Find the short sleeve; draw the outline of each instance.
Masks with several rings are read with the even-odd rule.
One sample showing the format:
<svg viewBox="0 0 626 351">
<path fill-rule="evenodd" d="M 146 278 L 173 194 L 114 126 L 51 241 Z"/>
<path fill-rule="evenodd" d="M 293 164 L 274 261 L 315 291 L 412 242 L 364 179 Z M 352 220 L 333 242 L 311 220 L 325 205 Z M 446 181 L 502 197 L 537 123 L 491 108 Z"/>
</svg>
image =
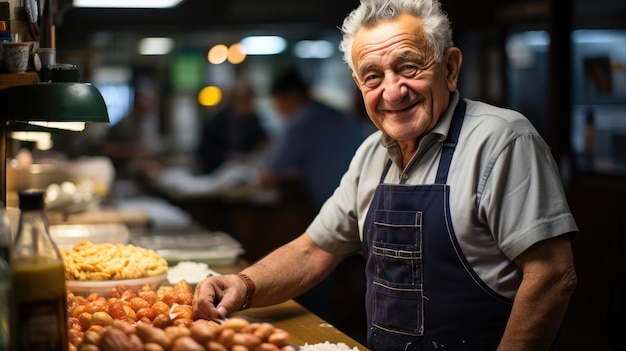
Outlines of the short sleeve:
<svg viewBox="0 0 626 351">
<path fill-rule="evenodd" d="M 568 206 L 557 166 L 548 147 L 538 134 L 530 134 L 518 135 L 500 151 L 492 162 L 490 170 L 484 179 L 483 189 L 479 189 L 479 214 L 490 228 L 496 242 L 507 257 L 512 260 L 535 243 L 563 234 L 577 232 L 577 227 Z"/>
</svg>

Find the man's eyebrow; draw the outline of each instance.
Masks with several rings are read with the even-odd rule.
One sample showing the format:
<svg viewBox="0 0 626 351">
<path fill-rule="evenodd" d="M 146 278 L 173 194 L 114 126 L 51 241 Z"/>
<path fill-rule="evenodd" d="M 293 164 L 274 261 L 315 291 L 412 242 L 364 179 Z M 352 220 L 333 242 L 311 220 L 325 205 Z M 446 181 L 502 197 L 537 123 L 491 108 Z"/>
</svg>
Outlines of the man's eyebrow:
<svg viewBox="0 0 626 351">
<path fill-rule="evenodd" d="M 403 51 L 397 54 L 396 56 L 396 60 L 405 61 L 416 61 L 420 59 L 421 55 L 418 54 L 412 51 Z"/>
<path fill-rule="evenodd" d="M 415 56 L 410 53 L 411 52 L 403 51 L 405 52 L 401 52 L 397 55 L 396 56 L 397 59 L 406 60 L 410 59 Z"/>
<path fill-rule="evenodd" d="M 357 71 L 359 75 L 360 76 L 364 75 L 367 72 L 373 69 L 376 65 L 370 62 L 363 63 L 365 64 L 360 65 Z"/>
</svg>

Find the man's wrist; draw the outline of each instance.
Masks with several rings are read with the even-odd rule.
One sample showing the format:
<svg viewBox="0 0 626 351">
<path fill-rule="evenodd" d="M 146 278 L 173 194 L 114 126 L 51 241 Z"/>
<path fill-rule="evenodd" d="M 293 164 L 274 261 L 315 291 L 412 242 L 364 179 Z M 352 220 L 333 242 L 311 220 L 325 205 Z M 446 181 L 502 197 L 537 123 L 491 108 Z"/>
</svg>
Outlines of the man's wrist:
<svg viewBox="0 0 626 351">
<path fill-rule="evenodd" d="M 256 289 L 256 285 L 254 283 L 247 275 L 242 273 L 238 273 L 237 276 L 243 281 L 246 286 L 246 297 L 244 303 L 240 309 L 240 310 L 244 310 L 250 307 L 251 305 L 252 299 Z"/>
</svg>

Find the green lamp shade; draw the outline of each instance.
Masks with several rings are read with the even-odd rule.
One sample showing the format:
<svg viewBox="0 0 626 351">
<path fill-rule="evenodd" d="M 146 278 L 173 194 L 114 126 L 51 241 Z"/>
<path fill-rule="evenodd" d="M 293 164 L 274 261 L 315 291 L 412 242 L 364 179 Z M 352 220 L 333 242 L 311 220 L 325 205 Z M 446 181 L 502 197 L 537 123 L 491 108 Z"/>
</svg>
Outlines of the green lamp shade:
<svg viewBox="0 0 626 351">
<path fill-rule="evenodd" d="M 16 86 L 0 90 L 0 115 L 4 122 L 13 121 L 85 122 L 99 122 L 108 123 L 109 119 L 106 104 L 99 90 L 91 84 L 85 83 L 44 83 L 29 85 Z"/>
</svg>

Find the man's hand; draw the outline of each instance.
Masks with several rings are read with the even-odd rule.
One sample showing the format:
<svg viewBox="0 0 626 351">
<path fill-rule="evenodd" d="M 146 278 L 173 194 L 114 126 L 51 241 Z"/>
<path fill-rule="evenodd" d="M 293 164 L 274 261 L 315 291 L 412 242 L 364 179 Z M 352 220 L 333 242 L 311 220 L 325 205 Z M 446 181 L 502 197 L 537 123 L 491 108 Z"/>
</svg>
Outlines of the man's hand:
<svg viewBox="0 0 626 351">
<path fill-rule="evenodd" d="M 208 277 L 197 284 L 193 298 L 192 306 L 194 320 L 200 319 L 215 320 L 223 318 L 232 313 L 240 310 L 245 301 L 247 292 L 247 286 L 237 275 L 231 274 L 229 275 Z"/>
</svg>

